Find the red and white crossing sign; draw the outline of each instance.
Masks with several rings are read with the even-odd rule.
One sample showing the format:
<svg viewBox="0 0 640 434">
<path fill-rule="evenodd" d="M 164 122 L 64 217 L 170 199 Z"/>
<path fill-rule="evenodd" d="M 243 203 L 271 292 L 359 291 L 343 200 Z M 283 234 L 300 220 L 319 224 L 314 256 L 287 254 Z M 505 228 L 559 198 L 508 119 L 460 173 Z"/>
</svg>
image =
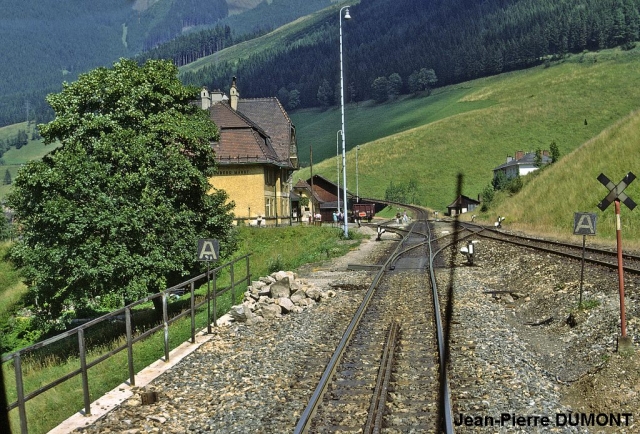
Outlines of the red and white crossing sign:
<svg viewBox="0 0 640 434">
<path fill-rule="evenodd" d="M 616 186 L 602 173 L 597 178 L 604 186 L 610 190 L 609 194 L 597 205 L 603 212 L 613 201 L 618 200 L 626 205 L 631 211 L 636 207 L 636 203 L 624 193 L 624 189 L 637 177 L 630 171 Z"/>
<path fill-rule="evenodd" d="M 613 202 L 615 202 L 616 226 L 617 251 L 620 304 L 621 330 L 621 334 L 623 341 L 630 342 L 626 335 L 625 297 L 624 288 L 623 261 L 621 235 L 620 202 L 624 203 L 631 211 L 636 207 L 636 203 L 624 193 L 625 188 L 637 177 L 631 172 L 630 172 L 615 186 L 602 172 L 597 178 L 605 187 L 609 189 L 609 194 L 598 204 L 598 208 L 603 211 Z"/>
</svg>

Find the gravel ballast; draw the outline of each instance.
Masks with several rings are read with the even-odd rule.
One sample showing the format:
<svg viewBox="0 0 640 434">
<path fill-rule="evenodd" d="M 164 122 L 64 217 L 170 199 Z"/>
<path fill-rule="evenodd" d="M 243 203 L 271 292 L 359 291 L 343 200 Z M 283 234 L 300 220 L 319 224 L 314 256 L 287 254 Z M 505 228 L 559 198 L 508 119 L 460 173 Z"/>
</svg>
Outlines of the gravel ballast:
<svg viewBox="0 0 640 434">
<path fill-rule="evenodd" d="M 461 413 L 472 417 L 474 422 L 507 414 L 517 417 L 548 417 L 552 423 L 548 426 L 458 426 L 455 432 L 550 432 L 631 433 L 640 432 L 640 426 L 635 420 L 640 404 L 637 355 L 623 356 L 615 352 L 619 317 L 616 273 L 608 270 L 588 268 L 585 272 L 585 300 L 594 300 L 592 309 L 576 311 L 580 272 L 579 265 L 550 255 L 528 251 L 490 241 L 477 243 L 475 266 L 467 266 L 462 255 L 453 253 L 453 265 L 438 269 L 438 279 L 441 290 L 446 292 L 452 275 L 454 307 L 452 325 L 450 378 L 455 419 Z M 143 406 L 138 393 L 101 419 L 75 431 L 87 433 L 291 433 L 325 366 L 371 281 L 373 273 L 365 271 L 346 271 L 346 264 L 373 264 L 392 244 L 393 234 L 385 234 L 382 242 L 368 241 L 345 257 L 297 270 L 298 276 L 325 289 L 332 289 L 336 295 L 295 314 L 289 314 L 253 325 L 235 324 L 216 328 L 210 340 L 144 389 L 157 392 L 158 402 Z M 577 414 L 632 413 L 628 426 L 618 427 L 557 426 L 556 415 L 567 415 L 572 411 Z M 627 280 L 627 315 L 629 336 L 638 336 L 637 278 L 629 276 Z M 572 312 L 577 322 L 572 328 L 566 321 Z M 445 252 L 445 263 L 450 264 L 451 257 Z M 363 228 L 373 237 L 375 230 Z"/>
</svg>

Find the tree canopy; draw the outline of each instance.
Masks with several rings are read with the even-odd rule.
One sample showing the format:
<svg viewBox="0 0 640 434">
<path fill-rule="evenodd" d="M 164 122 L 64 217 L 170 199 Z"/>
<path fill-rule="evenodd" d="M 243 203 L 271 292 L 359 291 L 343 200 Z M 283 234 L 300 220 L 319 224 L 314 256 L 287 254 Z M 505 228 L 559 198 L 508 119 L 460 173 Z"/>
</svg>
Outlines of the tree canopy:
<svg viewBox="0 0 640 434">
<path fill-rule="evenodd" d="M 131 301 L 179 282 L 199 268 L 195 256 L 196 239 L 201 238 L 218 238 L 223 256 L 234 249 L 231 204 L 226 204 L 227 196 L 224 191 L 212 190 L 207 178 L 215 173 L 215 161 L 210 142 L 218 139 L 218 132 L 205 111 L 189 103 L 198 95 L 198 88 L 183 86 L 177 77 L 177 68 L 169 61 L 150 60 L 140 67 L 132 60 L 119 60 L 111 69 L 99 68 L 81 76 L 72 84 L 64 84 L 62 92 L 50 95 L 47 100 L 57 115 L 53 122 L 38 127 L 46 145 L 58 141 L 63 145 L 44 157 L 42 161 L 32 161 L 19 171 L 8 199 L 9 206 L 13 207 L 23 240 L 15 246 L 11 256 L 25 268 L 31 293 L 42 317 L 57 318 L 89 300 L 108 295 Z"/>
</svg>

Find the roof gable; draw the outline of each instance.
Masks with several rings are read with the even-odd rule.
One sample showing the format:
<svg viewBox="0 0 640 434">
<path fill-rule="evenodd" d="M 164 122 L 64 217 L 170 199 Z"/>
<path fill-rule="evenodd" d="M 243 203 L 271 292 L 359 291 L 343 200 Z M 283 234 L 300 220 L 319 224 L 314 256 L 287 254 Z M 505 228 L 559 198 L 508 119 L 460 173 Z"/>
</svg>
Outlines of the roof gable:
<svg viewBox="0 0 640 434">
<path fill-rule="evenodd" d="M 238 100 L 238 111 L 242 113 L 262 128 L 271 138 L 272 144 L 277 154 L 280 161 L 288 161 L 290 157 L 290 148 L 292 140 L 292 121 L 276 97 L 268 98 L 242 99 Z"/>
<path fill-rule="evenodd" d="M 222 164 L 229 163 L 271 162 L 275 164 L 279 161 L 278 155 L 273 148 L 269 135 L 244 115 L 234 110 L 225 102 L 221 102 L 212 105 L 209 110 L 211 120 L 217 125 L 220 133 L 220 140 L 212 145 L 216 155 L 216 159 Z"/>
</svg>

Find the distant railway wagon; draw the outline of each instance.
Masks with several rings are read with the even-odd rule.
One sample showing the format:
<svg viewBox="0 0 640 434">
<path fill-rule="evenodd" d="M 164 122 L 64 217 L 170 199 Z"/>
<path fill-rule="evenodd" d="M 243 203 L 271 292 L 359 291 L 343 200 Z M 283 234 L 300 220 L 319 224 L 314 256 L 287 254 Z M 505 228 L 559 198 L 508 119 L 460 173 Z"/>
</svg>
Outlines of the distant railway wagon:
<svg viewBox="0 0 640 434">
<path fill-rule="evenodd" d="M 365 220 L 369 223 L 375 215 L 375 211 L 376 205 L 372 203 L 357 203 L 352 205 L 352 213 L 351 218 L 354 222 L 356 219 Z"/>
</svg>

